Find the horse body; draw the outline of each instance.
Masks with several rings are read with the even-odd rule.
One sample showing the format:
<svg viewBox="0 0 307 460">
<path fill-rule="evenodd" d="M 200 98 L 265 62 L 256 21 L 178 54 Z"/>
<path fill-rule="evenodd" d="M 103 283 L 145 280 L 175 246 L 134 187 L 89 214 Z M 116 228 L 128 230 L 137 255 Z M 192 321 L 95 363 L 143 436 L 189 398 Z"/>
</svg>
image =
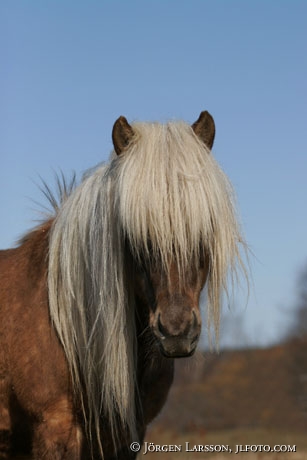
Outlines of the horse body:
<svg viewBox="0 0 307 460">
<path fill-rule="evenodd" d="M 28 430 L 22 434 L 26 437 L 32 430 L 34 435 L 34 454 L 39 458 L 44 458 L 43 453 L 46 447 L 42 445 L 41 439 L 45 437 L 45 432 L 53 430 L 48 425 L 51 419 L 59 436 L 67 440 L 70 438 L 70 432 L 73 422 L 72 398 L 69 392 L 69 375 L 63 351 L 59 345 L 54 329 L 50 327 L 46 281 L 47 272 L 46 257 L 48 250 L 49 224 L 31 234 L 20 247 L 0 253 L 1 282 L 0 280 L 1 302 L 0 306 L 1 318 L 0 334 L 3 357 L 1 364 L 1 435 L 6 432 L 14 437 L 16 427 L 21 423 L 28 426 Z M 5 452 L 9 446 L 1 446 L 4 451 L 0 453 L 0 458 L 5 458 Z M 57 433 L 48 433 L 48 437 L 50 444 Z M 18 421 L 21 412 L 27 416 L 25 420 Z M 29 440 L 23 439 L 21 444 L 27 444 Z M 35 331 L 30 337 L 28 331 Z"/>
<path fill-rule="evenodd" d="M 212 158 L 209 150 L 212 146 L 215 132 L 213 118 L 204 111 L 192 128 L 187 125 L 131 125 L 121 116 L 114 125 L 112 136 L 115 151 L 109 164 L 98 168 L 84 179 L 78 188 L 71 192 L 63 185 L 59 206 L 51 196 L 55 209 L 55 216 L 27 235 L 18 247 L 0 253 L 0 459 L 8 459 L 17 448 L 31 454 L 35 460 L 135 459 L 137 454 L 128 448 L 132 441 L 142 442 L 148 425 L 162 408 L 173 380 L 175 358 L 193 355 L 202 329 L 199 302 L 201 291 L 207 281 L 208 288 L 209 316 L 218 324 L 220 299 L 230 268 L 236 276 L 236 263 L 242 265 L 238 250 L 241 239 L 235 216 L 229 183 Z"/>
<path fill-rule="evenodd" d="M 0 458 L 9 458 L 9 444 L 10 436 L 14 441 L 16 449 L 22 448 L 27 452 L 33 451 L 34 458 L 55 460 L 66 458 L 70 459 L 91 458 L 91 448 L 87 443 L 84 426 L 80 412 L 73 397 L 71 380 L 64 353 L 54 329 L 50 327 L 50 319 L 46 286 L 47 282 L 47 263 L 48 243 L 51 221 L 30 234 L 20 247 L 0 252 L 0 289 L 1 297 L 0 312 L 2 320 L 0 324 L 0 356 L 1 360 L 0 387 L 1 406 L 0 419 Z M 140 340 L 139 353 L 138 386 L 141 400 L 142 412 L 138 422 L 138 439 L 142 440 L 146 426 L 157 414 L 163 406 L 173 379 L 174 364 L 172 359 L 165 358 L 155 349 L 150 351 L 146 344 L 148 338 L 143 330 L 143 321 L 147 321 L 146 309 L 140 298 L 138 308 L 143 316 L 140 320 L 138 327 L 143 333 Z M 104 455 L 107 459 L 115 456 L 114 448 L 110 432 L 106 426 L 101 428 L 103 443 Z M 117 452 L 117 458 L 133 458 L 135 454 L 127 449 L 123 441 L 123 452 Z M 36 332 L 29 338 L 29 330 Z"/>
</svg>

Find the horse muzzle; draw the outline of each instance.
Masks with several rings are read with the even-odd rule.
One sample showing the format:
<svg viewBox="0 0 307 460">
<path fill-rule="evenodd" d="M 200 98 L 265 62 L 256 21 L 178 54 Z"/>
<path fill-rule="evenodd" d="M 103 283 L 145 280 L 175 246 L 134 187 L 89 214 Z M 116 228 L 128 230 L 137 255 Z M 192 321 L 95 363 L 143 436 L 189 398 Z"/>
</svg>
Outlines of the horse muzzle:
<svg viewBox="0 0 307 460">
<path fill-rule="evenodd" d="M 201 328 L 201 324 L 193 310 L 191 320 L 186 323 L 188 324 L 181 324 L 175 328 L 173 324 L 168 324 L 165 322 L 159 313 L 157 319 L 153 327 L 153 332 L 159 344 L 160 351 L 163 356 L 170 358 L 188 357 L 193 355 L 197 347 Z"/>
</svg>

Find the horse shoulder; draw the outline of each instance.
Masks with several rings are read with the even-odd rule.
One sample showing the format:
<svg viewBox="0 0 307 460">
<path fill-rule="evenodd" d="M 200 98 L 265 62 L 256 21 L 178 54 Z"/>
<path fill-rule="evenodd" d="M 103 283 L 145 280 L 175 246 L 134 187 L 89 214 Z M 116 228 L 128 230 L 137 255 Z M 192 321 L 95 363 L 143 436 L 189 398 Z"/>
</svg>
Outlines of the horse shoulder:
<svg viewBox="0 0 307 460">
<path fill-rule="evenodd" d="M 52 221 L 49 221 L 36 229 L 25 237 L 17 248 L 0 252 L 0 335 L 3 347 L 5 351 L 7 372 L 11 390 L 21 406 L 29 413 L 40 415 L 48 404 L 69 393 L 69 376 L 64 353 L 50 321 L 48 303 L 47 274 L 49 235 Z"/>
</svg>

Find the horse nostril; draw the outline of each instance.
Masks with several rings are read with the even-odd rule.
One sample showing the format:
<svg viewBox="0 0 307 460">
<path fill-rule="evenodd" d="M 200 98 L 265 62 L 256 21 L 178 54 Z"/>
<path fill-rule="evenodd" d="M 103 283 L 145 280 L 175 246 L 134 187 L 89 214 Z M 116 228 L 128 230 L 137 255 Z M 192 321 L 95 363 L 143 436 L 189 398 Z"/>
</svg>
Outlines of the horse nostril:
<svg viewBox="0 0 307 460">
<path fill-rule="evenodd" d="M 198 334 L 192 339 L 191 344 L 191 346 L 195 346 L 193 345 L 197 344 L 199 338 L 199 334 Z"/>
<path fill-rule="evenodd" d="M 193 309 L 193 314 L 194 318 L 193 319 L 192 326 L 191 330 L 194 331 L 199 331 L 199 326 L 196 314 L 194 310 Z M 198 333 L 192 338 L 191 345 L 193 346 L 197 343 L 200 336 L 200 333 Z"/>
<path fill-rule="evenodd" d="M 167 332 L 166 330 L 162 324 L 160 318 L 160 314 L 159 312 L 157 324 L 157 328 L 161 336 L 161 339 L 165 339 L 166 334 L 167 336 Z"/>
<path fill-rule="evenodd" d="M 193 328 L 196 328 L 198 325 L 197 317 L 195 312 L 193 309 Z"/>
</svg>

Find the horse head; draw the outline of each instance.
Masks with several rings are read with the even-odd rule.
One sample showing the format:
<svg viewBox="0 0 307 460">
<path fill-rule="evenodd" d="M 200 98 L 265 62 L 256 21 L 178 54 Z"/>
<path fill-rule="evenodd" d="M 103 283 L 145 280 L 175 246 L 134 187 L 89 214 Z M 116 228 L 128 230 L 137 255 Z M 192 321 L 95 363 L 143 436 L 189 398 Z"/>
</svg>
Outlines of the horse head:
<svg viewBox="0 0 307 460">
<path fill-rule="evenodd" d="M 136 297 L 140 299 L 142 304 L 146 306 L 149 313 L 149 325 L 161 352 L 166 357 L 174 358 L 191 356 L 195 352 L 201 331 L 201 316 L 199 306 L 200 295 L 206 281 L 208 273 L 208 265 L 201 261 L 199 265 L 191 267 L 190 271 L 182 276 L 179 272 L 178 265 L 174 262 L 170 264 L 168 272 L 162 271 L 154 265 L 142 265 L 142 267 L 137 273 L 135 286 L 136 288 Z"/>
<path fill-rule="evenodd" d="M 169 256 L 169 260 L 164 264 L 152 255 L 149 249 L 147 256 L 136 262 L 135 293 L 136 298 L 140 300 L 142 305 L 147 308 L 149 326 L 162 354 L 166 357 L 174 358 L 191 356 L 195 352 L 201 331 L 201 316 L 199 306 L 200 294 L 206 282 L 209 270 L 209 260 L 202 252 L 196 257 L 192 258 L 193 262 L 182 272 L 182 268 L 176 261 L 176 257 Z M 112 135 L 115 151 L 118 156 L 124 155 L 127 148 L 132 141 L 135 135 L 133 128 L 128 123 L 125 117 L 121 116 L 114 124 Z M 210 150 L 213 144 L 215 133 L 215 127 L 213 119 L 208 112 L 201 112 L 199 119 L 191 126 L 195 134 Z"/>
</svg>

